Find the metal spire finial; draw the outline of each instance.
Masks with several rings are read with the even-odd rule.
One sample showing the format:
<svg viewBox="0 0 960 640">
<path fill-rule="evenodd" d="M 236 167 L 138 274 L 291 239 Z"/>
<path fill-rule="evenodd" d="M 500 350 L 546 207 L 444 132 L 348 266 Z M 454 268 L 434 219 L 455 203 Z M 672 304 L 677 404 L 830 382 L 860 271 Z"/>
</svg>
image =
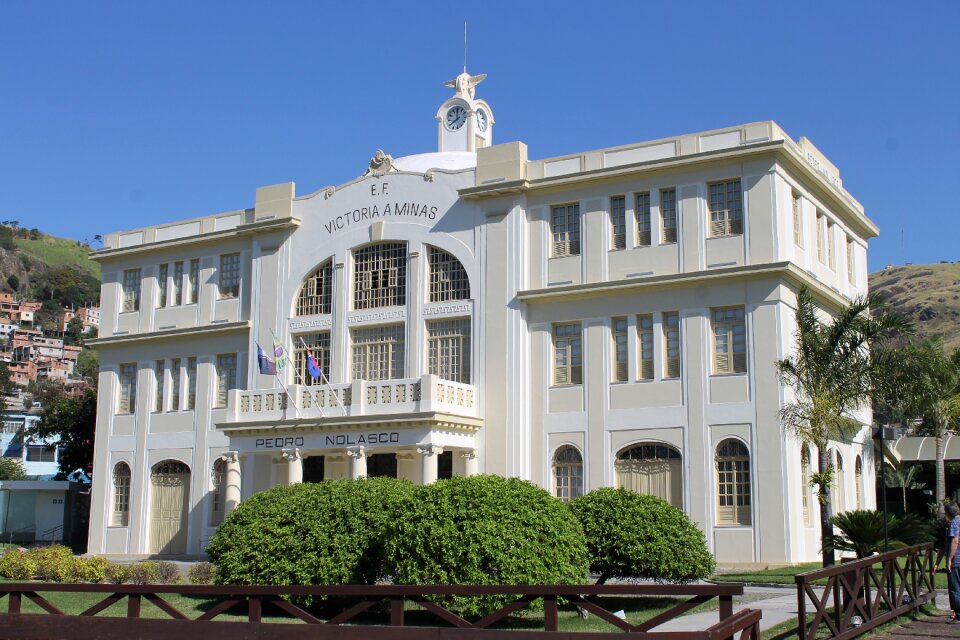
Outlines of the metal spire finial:
<svg viewBox="0 0 960 640">
<path fill-rule="evenodd" d="M 464 24 L 464 55 L 463 72 L 466 73 L 467 69 L 467 22 L 465 19 Z"/>
</svg>

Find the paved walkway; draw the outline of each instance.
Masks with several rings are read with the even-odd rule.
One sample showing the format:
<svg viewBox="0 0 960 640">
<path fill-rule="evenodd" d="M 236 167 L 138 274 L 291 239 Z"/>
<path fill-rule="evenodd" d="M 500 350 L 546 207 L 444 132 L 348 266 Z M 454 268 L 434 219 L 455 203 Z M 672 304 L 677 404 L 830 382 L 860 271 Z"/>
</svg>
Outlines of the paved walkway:
<svg viewBox="0 0 960 640">
<path fill-rule="evenodd" d="M 798 617 L 798 601 L 795 587 L 758 587 L 746 586 L 743 598 L 735 598 L 734 612 L 746 608 L 762 610 L 761 630 L 765 630 L 787 621 L 796 621 Z M 932 637 L 960 638 L 960 625 L 947 625 L 947 597 L 945 592 L 941 591 L 937 600 L 939 611 L 944 615 L 910 623 L 900 628 L 910 630 L 901 633 L 897 630 L 896 640 L 907 640 L 911 638 L 923 638 L 927 640 Z M 657 627 L 655 631 L 692 631 L 705 629 L 720 621 L 716 610 L 692 614 L 673 619 Z"/>
</svg>

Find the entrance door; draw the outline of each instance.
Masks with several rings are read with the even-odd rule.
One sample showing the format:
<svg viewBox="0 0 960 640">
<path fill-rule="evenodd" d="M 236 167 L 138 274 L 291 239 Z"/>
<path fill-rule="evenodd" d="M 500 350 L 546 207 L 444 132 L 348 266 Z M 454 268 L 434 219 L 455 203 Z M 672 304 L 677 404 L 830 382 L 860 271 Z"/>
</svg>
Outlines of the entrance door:
<svg viewBox="0 0 960 640">
<path fill-rule="evenodd" d="M 316 483 L 321 482 L 324 478 L 324 456 L 309 456 L 303 460 L 303 483 Z"/>
<path fill-rule="evenodd" d="M 389 454 L 375 454 L 370 456 L 367 461 L 367 477 L 397 477 L 397 463 L 396 454 L 391 453 Z"/>
<path fill-rule="evenodd" d="M 151 479 L 150 552 L 154 554 L 169 555 L 181 555 L 187 552 L 187 514 L 190 480 L 190 468 L 180 462 L 168 460 L 154 466 L 151 473 Z"/>
</svg>

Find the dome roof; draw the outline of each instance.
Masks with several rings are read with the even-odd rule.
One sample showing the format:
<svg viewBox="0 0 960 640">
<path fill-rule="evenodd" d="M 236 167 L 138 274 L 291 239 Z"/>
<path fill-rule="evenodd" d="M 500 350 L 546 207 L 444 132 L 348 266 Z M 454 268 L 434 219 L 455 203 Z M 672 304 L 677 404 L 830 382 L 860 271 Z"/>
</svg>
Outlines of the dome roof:
<svg viewBox="0 0 960 640">
<path fill-rule="evenodd" d="M 423 173 L 431 169 L 454 171 L 475 168 L 477 161 L 475 152 L 434 152 L 413 155 L 396 158 L 393 162 L 393 167 L 400 171 Z"/>
</svg>

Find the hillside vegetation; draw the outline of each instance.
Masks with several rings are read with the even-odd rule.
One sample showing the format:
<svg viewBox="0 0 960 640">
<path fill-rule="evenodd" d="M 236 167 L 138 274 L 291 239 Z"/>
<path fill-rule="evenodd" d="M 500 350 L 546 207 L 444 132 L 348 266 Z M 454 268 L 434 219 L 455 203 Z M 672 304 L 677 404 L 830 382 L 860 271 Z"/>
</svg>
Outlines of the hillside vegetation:
<svg viewBox="0 0 960 640">
<path fill-rule="evenodd" d="M 881 293 L 893 310 L 913 321 L 920 337 L 941 337 L 948 352 L 960 346 L 960 263 L 947 263 L 888 267 L 869 276 L 870 291 Z"/>
<path fill-rule="evenodd" d="M 18 237 L 14 239 L 17 250 L 21 255 L 26 255 L 36 263 L 41 263 L 49 267 L 64 266 L 74 267 L 87 274 L 93 276 L 99 280 L 101 275 L 100 265 L 87 257 L 92 250 L 91 247 L 78 241 L 60 238 L 40 233 L 35 238 L 27 237 Z"/>
</svg>

